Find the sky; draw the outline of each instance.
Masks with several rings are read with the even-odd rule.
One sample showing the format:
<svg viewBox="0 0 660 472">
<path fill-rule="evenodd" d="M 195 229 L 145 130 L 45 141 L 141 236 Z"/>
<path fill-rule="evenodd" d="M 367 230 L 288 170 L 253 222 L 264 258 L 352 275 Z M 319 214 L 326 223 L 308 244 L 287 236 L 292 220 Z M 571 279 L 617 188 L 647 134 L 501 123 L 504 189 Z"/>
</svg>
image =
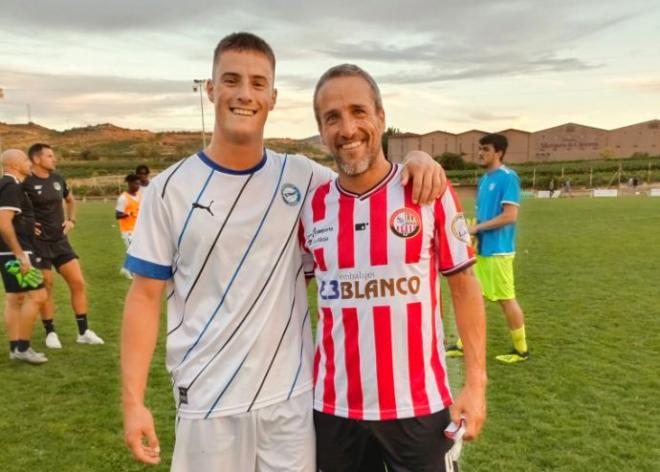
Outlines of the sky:
<svg viewBox="0 0 660 472">
<path fill-rule="evenodd" d="M 201 130 L 200 96 L 193 91 L 192 80 L 210 78 L 213 48 L 222 37 L 236 31 L 248 31 L 263 37 L 273 48 L 277 57 L 276 86 L 279 92 L 277 105 L 268 118 L 265 136 L 302 138 L 317 134 L 311 103 L 313 88 L 320 75 L 331 66 L 351 61 L 374 75 L 383 95 L 387 125 L 409 132 L 522 129 L 531 132 L 570 122 L 611 129 L 660 117 L 660 50 L 657 32 L 660 28 L 660 3 L 656 0 L 569 0 L 422 0 L 363 2 L 341 0 L 294 2 L 275 0 L 242 0 L 236 3 L 219 0 L 198 0 L 192 4 L 170 0 L 115 0 L 108 2 L 73 0 L 1 0 L 0 5 L 0 84 L 5 96 L 0 102 L 0 122 L 18 123 L 32 121 L 57 130 L 109 122 L 122 127 L 156 130 Z M 213 109 L 203 96 L 207 132 L 213 125 Z"/>
</svg>

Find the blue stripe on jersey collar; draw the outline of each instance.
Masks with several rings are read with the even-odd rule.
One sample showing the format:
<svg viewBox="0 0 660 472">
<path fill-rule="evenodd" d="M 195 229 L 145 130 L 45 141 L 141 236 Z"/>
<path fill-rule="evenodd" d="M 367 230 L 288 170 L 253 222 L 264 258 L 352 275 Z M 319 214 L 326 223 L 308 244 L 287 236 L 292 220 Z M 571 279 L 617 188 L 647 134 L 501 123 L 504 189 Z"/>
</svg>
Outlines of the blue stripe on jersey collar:
<svg viewBox="0 0 660 472">
<path fill-rule="evenodd" d="M 224 173 L 232 175 L 248 175 L 256 172 L 262 168 L 265 164 L 267 159 L 266 149 L 264 148 L 262 159 L 254 166 L 248 169 L 238 170 L 230 169 L 220 165 L 212 160 L 205 154 L 203 150 L 200 150 L 197 155 L 204 163 L 213 169 L 218 171 Z"/>
</svg>

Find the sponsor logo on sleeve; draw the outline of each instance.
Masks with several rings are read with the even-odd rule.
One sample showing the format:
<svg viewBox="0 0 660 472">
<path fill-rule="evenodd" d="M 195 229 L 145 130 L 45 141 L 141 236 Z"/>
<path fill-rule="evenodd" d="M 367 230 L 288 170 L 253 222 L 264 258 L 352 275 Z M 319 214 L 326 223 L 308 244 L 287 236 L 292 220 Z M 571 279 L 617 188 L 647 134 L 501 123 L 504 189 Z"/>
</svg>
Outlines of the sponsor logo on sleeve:
<svg viewBox="0 0 660 472">
<path fill-rule="evenodd" d="M 470 236 L 468 228 L 467 223 L 463 214 L 459 212 L 453 219 L 450 226 L 451 231 L 454 236 L 459 240 L 467 244 L 471 243 L 470 242 Z"/>
</svg>

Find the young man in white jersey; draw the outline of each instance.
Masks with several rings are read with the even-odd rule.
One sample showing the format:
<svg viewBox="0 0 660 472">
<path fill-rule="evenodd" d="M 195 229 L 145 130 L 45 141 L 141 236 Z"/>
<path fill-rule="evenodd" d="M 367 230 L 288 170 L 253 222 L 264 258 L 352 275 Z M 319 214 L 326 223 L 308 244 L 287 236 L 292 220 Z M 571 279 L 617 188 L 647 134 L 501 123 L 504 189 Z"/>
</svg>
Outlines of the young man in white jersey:
<svg viewBox="0 0 660 472">
<path fill-rule="evenodd" d="M 168 310 L 167 366 L 171 375 L 177 410 L 176 439 L 171 470 L 180 471 L 225 470 L 311 471 L 316 467 L 312 411 L 312 343 L 302 261 L 297 239 L 301 207 L 309 192 L 333 177 L 331 171 L 303 157 L 282 155 L 263 148 L 264 124 L 277 99 L 274 84 L 275 56 L 265 41 L 249 33 L 235 33 L 224 38 L 215 49 L 212 79 L 207 82 L 207 93 L 215 108 L 215 126 L 209 147 L 161 172 L 144 190 L 140 213 L 125 266 L 135 276 L 125 302 L 121 354 L 125 439 L 135 458 L 145 463 L 159 463 L 160 453 L 151 412 L 143 405 L 147 376 L 158 333 L 161 296 L 167 292 Z M 437 171 L 425 158 L 419 169 Z M 437 192 L 426 187 L 424 194 Z"/>
<path fill-rule="evenodd" d="M 380 144 L 386 121 L 378 86 L 369 74 L 355 65 L 346 64 L 330 68 L 318 81 L 314 97 L 315 114 L 322 140 L 338 163 L 338 178 L 318 188 L 306 202 L 301 220 L 301 244 L 312 257 L 318 288 L 319 319 L 314 367 L 315 392 L 314 399 L 318 469 L 327 472 L 360 470 L 370 444 L 377 443 L 389 471 L 454 470 L 444 457 L 454 443 L 443 434 L 452 419 L 458 424 L 465 418 L 465 440 L 477 437 L 485 417 L 485 315 L 479 285 L 470 267 L 475 261 L 468 230 L 459 202 L 451 186 L 429 206 L 413 203 L 410 187 L 400 185 L 400 168 L 386 159 Z M 465 345 L 465 385 L 448 413 L 452 400 L 445 368 L 438 274 L 446 275 L 451 292 L 457 325 Z"/>
</svg>

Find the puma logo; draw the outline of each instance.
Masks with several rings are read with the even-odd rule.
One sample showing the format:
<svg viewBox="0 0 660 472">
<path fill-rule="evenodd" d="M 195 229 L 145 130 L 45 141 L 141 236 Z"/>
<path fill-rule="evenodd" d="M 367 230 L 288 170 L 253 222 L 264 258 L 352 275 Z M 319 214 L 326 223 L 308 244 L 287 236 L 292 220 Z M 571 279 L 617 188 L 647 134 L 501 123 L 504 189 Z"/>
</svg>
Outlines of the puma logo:
<svg viewBox="0 0 660 472">
<path fill-rule="evenodd" d="M 206 206 L 196 202 L 193 202 L 192 205 L 193 209 L 202 209 L 208 211 L 213 217 L 214 215 L 214 214 L 211 209 L 211 205 L 212 205 L 214 201 L 212 201 Z"/>
</svg>

